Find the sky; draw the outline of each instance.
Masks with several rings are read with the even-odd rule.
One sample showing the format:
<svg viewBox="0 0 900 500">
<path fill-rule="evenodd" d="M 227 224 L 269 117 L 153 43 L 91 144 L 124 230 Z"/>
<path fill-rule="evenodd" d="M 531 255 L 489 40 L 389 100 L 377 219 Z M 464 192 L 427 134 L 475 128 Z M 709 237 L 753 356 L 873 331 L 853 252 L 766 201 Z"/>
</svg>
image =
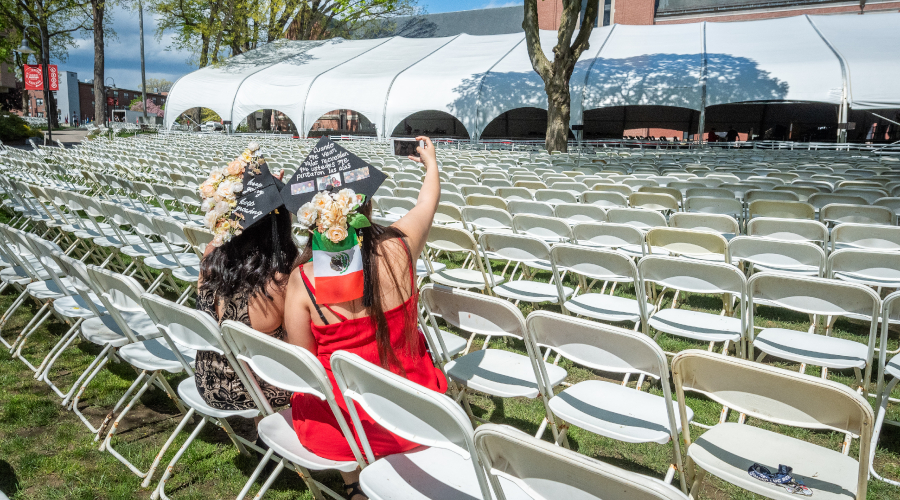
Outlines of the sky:
<svg viewBox="0 0 900 500">
<path fill-rule="evenodd" d="M 113 80 L 118 88 L 127 89 L 137 89 L 141 82 L 138 15 L 135 11 L 118 6 L 112 10 L 112 26 L 117 35 L 114 39 L 107 39 L 105 57 L 105 74 Z M 146 78 L 164 78 L 174 82 L 181 76 L 195 70 L 189 63 L 191 56 L 189 52 L 170 49 L 170 39 L 168 34 L 161 40 L 156 39 L 156 18 L 145 11 L 144 16 L 144 31 Z M 77 72 L 79 81 L 93 79 L 93 41 L 89 34 L 87 38 L 76 40 L 76 47 L 69 48 L 66 62 L 53 61 L 62 70 Z M 504 7 L 522 4 L 522 0 L 419 0 L 418 4 L 430 13 L 437 13 L 484 8 Z"/>
</svg>

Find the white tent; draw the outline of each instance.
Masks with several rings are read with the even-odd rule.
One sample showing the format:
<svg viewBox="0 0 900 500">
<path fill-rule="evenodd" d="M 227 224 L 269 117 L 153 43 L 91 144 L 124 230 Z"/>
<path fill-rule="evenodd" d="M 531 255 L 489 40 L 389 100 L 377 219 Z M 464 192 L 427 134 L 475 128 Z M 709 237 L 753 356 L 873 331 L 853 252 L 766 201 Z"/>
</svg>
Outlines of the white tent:
<svg viewBox="0 0 900 500">
<path fill-rule="evenodd" d="M 702 111 L 710 105 L 745 102 L 815 102 L 839 105 L 841 121 L 846 121 L 847 109 L 900 108 L 900 63 L 895 52 L 900 43 L 900 14 L 808 16 L 744 22 L 643 26 L 614 25 L 593 30 L 590 47 L 580 59 L 571 78 L 572 124 L 580 124 L 586 110 L 615 106 L 674 106 Z M 353 109 L 376 125 L 379 136 L 387 136 L 409 116 L 420 112 L 445 113 L 459 120 L 471 138 L 478 138 L 489 122 L 507 111 L 526 107 L 547 109 L 547 100 L 540 77 L 532 70 L 523 33 L 487 36 L 462 35 L 431 39 L 395 37 L 369 40 L 281 41 L 186 75 L 177 81 L 167 99 L 165 124 L 168 128 L 182 112 L 195 107 L 206 107 L 237 124 L 256 109 L 274 109 L 285 113 L 305 135 L 317 118 L 334 109 Z M 551 58 L 556 32 L 541 32 L 541 44 Z"/>
</svg>

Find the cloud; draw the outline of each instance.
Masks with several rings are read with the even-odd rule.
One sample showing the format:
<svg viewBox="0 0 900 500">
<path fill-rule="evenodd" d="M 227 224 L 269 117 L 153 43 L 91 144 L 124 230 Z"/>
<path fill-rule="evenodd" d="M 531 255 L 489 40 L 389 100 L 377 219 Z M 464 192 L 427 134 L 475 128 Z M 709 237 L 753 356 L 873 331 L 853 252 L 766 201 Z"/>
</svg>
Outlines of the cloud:
<svg viewBox="0 0 900 500">
<path fill-rule="evenodd" d="M 116 6 L 111 13 L 111 25 L 117 36 L 106 38 L 105 63 L 105 75 L 112 78 L 120 89 L 137 89 L 140 84 L 140 37 L 137 11 Z M 190 52 L 177 50 L 167 50 L 171 45 L 171 35 L 165 34 L 158 42 L 155 35 L 158 18 L 145 11 L 144 20 L 145 65 L 147 78 L 165 78 L 173 82 L 181 76 L 197 69 L 187 63 L 191 56 Z M 94 53 L 92 36 L 88 32 L 84 37 L 75 40 L 75 46 L 69 48 L 67 61 L 60 64 L 60 70 L 77 71 L 79 80 L 88 80 L 93 78 Z"/>
</svg>

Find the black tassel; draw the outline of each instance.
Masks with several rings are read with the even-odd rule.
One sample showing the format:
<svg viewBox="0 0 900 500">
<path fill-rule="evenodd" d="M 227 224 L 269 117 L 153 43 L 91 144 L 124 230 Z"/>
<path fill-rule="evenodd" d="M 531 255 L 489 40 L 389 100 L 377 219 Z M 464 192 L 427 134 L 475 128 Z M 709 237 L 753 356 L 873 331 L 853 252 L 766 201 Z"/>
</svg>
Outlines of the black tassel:
<svg viewBox="0 0 900 500">
<path fill-rule="evenodd" d="M 363 306 L 369 308 L 373 306 L 374 298 L 372 279 L 371 259 L 369 257 L 369 252 L 365 245 L 371 246 L 374 242 L 368 241 L 372 238 L 363 238 L 363 230 L 358 230 L 358 238 L 363 239 L 362 252 L 362 257 L 364 277 L 364 283 Z"/>
<path fill-rule="evenodd" d="M 273 236 L 274 240 L 275 258 L 276 268 L 279 272 L 283 271 L 283 258 L 279 235 L 278 226 L 277 216 L 272 215 L 271 222 Z"/>
</svg>

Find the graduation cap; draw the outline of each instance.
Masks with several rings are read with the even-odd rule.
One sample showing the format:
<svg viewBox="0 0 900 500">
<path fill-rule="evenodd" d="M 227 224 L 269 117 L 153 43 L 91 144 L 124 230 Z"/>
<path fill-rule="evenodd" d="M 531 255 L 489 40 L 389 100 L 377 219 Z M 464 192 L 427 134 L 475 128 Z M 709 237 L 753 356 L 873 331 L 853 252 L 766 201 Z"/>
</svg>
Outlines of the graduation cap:
<svg viewBox="0 0 900 500">
<path fill-rule="evenodd" d="M 214 169 L 207 180 L 198 188 L 203 201 L 201 208 L 206 214 L 206 225 L 215 235 L 212 242 L 213 246 L 219 246 L 252 225 L 283 204 L 280 193 L 283 184 L 273 177 L 264 159 L 258 156 L 258 146 L 251 144 L 252 150 L 248 148 L 245 153 L 221 169 Z"/>
<path fill-rule="evenodd" d="M 352 189 L 355 193 L 365 195 L 368 201 L 387 178 L 384 173 L 326 137 L 322 137 L 281 191 L 281 197 L 286 207 L 290 212 L 295 213 L 319 192 L 328 191 L 336 192 L 345 188 Z"/>
<path fill-rule="evenodd" d="M 243 190 L 236 197 L 237 204 L 230 216 L 231 220 L 238 222 L 244 230 L 250 227 L 269 213 L 283 204 L 280 193 L 280 188 L 284 185 L 272 175 L 266 163 L 257 163 L 258 174 L 250 167 L 246 168 L 242 178 Z"/>
</svg>

